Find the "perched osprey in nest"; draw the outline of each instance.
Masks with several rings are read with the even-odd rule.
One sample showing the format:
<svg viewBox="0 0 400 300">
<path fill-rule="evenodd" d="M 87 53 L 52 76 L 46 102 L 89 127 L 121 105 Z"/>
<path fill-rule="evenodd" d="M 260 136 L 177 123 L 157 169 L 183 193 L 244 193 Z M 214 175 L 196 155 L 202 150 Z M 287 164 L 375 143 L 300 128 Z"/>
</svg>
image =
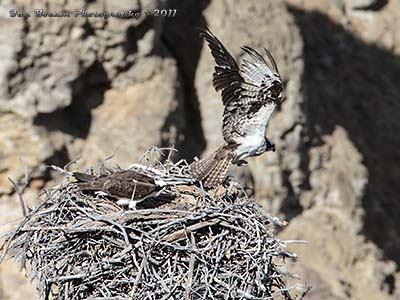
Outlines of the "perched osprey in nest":
<svg viewBox="0 0 400 300">
<path fill-rule="evenodd" d="M 73 173 L 74 178 L 79 182 L 76 183 L 80 190 L 95 192 L 110 196 L 118 199 L 118 204 L 125 205 L 129 204 L 129 208 L 135 209 L 137 203 L 141 202 L 151 197 L 157 197 L 165 184 L 151 177 L 134 170 L 122 170 L 111 174 L 112 175 L 103 175 L 97 176 L 76 172 Z"/>
<path fill-rule="evenodd" d="M 204 186 L 211 187 L 218 185 L 224 181 L 231 163 L 239 165 L 246 163 L 245 158 L 260 155 L 267 151 L 275 151 L 275 144 L 266 138 L 266 127 L 275 108 L 282 98 L 282 82 L 275 62 L 269 51 L 265 49 L 266 59 L 251 47 L 243 46 L 242 50 L 249 56 L 250 60 L 244 59 L 240 68 L 232 56 L 218 39 L 207 29 L 200 29 L 200 36 L 206 40 L 216 63 L 215 71 L 213 75 L 213 84 L 217 92 L 221 91 L 224 108 L 222 133 L 226 143 L 205 158 L 193 162 L 190 166 L 191 172 L 194 177 L 202 181 Z"/>
</svg>

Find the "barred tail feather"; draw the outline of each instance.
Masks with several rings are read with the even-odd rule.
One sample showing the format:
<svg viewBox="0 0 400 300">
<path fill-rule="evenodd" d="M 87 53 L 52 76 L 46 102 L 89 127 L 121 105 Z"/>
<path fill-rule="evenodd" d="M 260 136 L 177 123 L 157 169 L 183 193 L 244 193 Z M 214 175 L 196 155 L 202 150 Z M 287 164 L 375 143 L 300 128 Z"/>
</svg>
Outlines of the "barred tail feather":
<svg viewBox="0 0 400 300">
<path fill-rule="evenodd" d="M 213 163 L 213 159 L 215 154 L 215 151 L 207 156 L 199 160 L 193 162 L 190 166 L 190 170 L 193 177 L 199 180 L 203 180 L 209 172 L 211 167 Z"/>
<path fill-rule="evenodd" d="M 230 166 L 231 166 L 233 157 L 233 147 L 227 144 L 220 147 L 215 151 L 209 155 L 202 159 L 194 162 L 190 166 L 191 172 L 194 177 L 202 182 L 205 187 L 213 187 L 223 182 L 225 179 Z"/>
<path fill-rule="evenodd" d="M 225 158 L 221 160 L 216 162 L 212 167 L 209 174 L 208 175 L 203 181 L 204 186 L 207 187 L 212 187 L 217 186 L 217 185 L 222 183 L 225 179 L 230 166 L 232 163 L 232 158 L 225 157 Z"/>
</svg>

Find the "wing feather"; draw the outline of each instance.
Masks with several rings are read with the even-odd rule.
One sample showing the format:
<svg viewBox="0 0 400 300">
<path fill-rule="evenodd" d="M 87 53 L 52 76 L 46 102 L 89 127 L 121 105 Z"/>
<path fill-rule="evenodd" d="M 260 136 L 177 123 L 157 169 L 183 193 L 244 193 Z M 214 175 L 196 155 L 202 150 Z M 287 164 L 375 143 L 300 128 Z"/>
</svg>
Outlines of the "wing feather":
<svg viewBox="0 0 400 300">
<path fill-rule="evenodd" d="M 243 46 L 242 50 L 248 55 L 249 59 L 243 59 L 240 70 L 238 65 L 232 56 L 219 40 L 207 29 L 199 29 L 201 37 L 205 39 L 215 60 L 216 64 L 215 71 L 213 75 L 213 84 L 216 90 L 221 92 L 223 104 L 225 106 L 223 118 L 223 135 L 225 140 L 229 143 L 235 142 L 247 132 L 252 131 L 253 122 L 248 121 L 257 115 L 257 120 L 261 120 L 263 124 L 267 124 L 271 114 L 269 109 L 260 110 L 267 105 L 269 107 L 274 106 L 281 100 L 282 84 L 281 79 L 275 62 L 270 52 L 265 47 L 266 59 L 255 50 L 247 46 Z"/>
<path fill-rule="evenodd" d="M 82 191 L 101 191 L 111 196 L 119 198 L 130 198 L 135 191 L 134 199 L 138 199 L 160 188 L 155 183 L 154 179 L 146 175 L 133 170 L 122 170 L 109 175 L 95 176 L 78 172 L 73 173 L 73 176 L 78 180 L 77 185 Z"/>
<path fill-rule="evenodd" d="M 222 90 L 222 96 L 224 105 L 235 99 L 240 95 L 241 85 L 244 81 L 242 77 L 238 66 L 235 60 L 229 52 L 217 38 L 211 32 L 208 28 L 205 29 L 199 29 L 201 38 L 202 37 L 205 39 L 211 51 L 211 53 L 215 60 L 216 64 L 215 71 L 213 75 L 213 84 L 216 90 L 218 91 Z"/>
<path fill-rule="evenodd" d="M 203 29 L 199 27 L 200 36 L 204 38 L 207 42 L 211 50 L 212 55 L 214 58 L 218 66 L 223 68 L 240 70 L 239 69 L 237 63 L 231 55 L 223 45 L 211 32 L 208 28 Z"/>
</svg>

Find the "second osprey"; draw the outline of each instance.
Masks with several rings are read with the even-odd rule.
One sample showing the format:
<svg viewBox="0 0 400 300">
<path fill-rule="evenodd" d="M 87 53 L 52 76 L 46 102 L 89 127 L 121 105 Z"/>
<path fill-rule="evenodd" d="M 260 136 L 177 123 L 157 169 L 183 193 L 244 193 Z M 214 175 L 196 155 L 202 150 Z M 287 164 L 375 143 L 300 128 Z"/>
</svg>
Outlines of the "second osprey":
<svg viewBox="0 0 400 300">
<path fill-rule="evenodd" d="M 200 29 L 200 36 L 206 40 L 216 63 L 215 71 L 213 75 L 213 85 L 217 91 L 221 91 L 224 107 L 222 132 L 226 143 L 204 158 L 193 162 L 190 167 L 193 176 L 202 181 L 204 186 L 213 187 L 223 182 L 232 163 L 239 165 L 246 163 L 245 158 L 260 155 L 267 151 L 275 151 L 275 144 L 267 139 L 265 135 L 268 122 L 276 106 L 282 100 L 282 82 L 275 62 L 269 51 L 264 48 L 267 60 L 255 50 L 243 45 L 242 50 L 250 57 L 251 61 L 244 59 L 240 69 L 234 59 L 218 39 L 208 30 Z"/>
</svg>

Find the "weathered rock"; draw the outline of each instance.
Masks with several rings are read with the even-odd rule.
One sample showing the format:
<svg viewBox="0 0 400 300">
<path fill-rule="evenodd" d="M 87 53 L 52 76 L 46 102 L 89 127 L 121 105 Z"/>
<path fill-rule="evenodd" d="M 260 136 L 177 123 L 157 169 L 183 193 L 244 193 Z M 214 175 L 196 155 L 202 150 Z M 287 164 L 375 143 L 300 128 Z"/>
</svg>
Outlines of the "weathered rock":
<svg viewBox="0 0 400 300">
<path fill-rule="evenodd" d="M 179 143 L 182 138 L 179 133 L 184 124 L 182 122 L 182 113 L 180 103 L 182 97 L 176 88 L 177 80 L 177 69 L 174 60 L 156 57 L 147 60 L 154 62 L 145 65 L 149 68 L 157 66 L 157 68 L 146 72 L 154 74 L 150 79 L 130 86 L 122 90 L 111 89 L 106 92 L 104 103 L 93 111 L 93 120 L 91 128 L 83 154 L 83 159 L 87 162 L 92 164 L 110 155 L 120 146 L 114 161 L 124 167 L 136 162 L 143 154 L 148 147 L 155 145 L 171 145 Z M 133 77 L 135 72 L 132 72 Z"/>
<path fill-rule="evenodd" d="M 396 299 L 391 281 L 395 275 L 396 266 L 394 262 L 383 261 L 382 253 L 372 242 L 367 242 L 363 236 L 354 234 L 351 218 L 346 219 L 340 209 L 336 209 L 324 207 L 316 207 L 306 211 L 301 215 L 292 220 L 290 224 L 281 235 L 283 239 L 288 238 L 308 241 L 308 245 L 288 246 L 299 255 L 299 262 L 295 264 L 291 270 L 303 276 L 306 282 L 314 287 L 310 295 L 310 299 Z"/>
<path fill-rule="evenodd" d="M 257 10 L 252 10 L 252 1 L 231 3 L 229 7 L 213 1 L 205 12 L 209 26 L 237 59 L 240 47 L 246 40 L 258 42 L 250 46 L 267 46 L 273 54 L 286 84 L 286 98 L 280 110 L 272 118 L 267 133 L 277 144 L 277 154 L 268 153 L 256 158 L 249 159 L 249 168 L 255 180 L 255 195 L 269 211 L 284 213 L 287 218 L 299 219 L 310 210 L 323 207 L 335 212 L 336 222 L 342 226 L 337 229 L 339 235 L 329 235 L 330 242 L 340 244 L 345 236 L 353 237 L 359 245 L 366 245 L 360 233 L 367 228 L 373 228 L 373 215 L 379 215 L 384 225 L 394 221 L 389 210 L 379 209 L 380 203 L 393 202 L 376 193 L 378 189 L 370 186 L 383 180 L 383 172 L 372 162 L 374 158 L 381 163 L 381 167 L 395 178 L 396 170 L 387 166 L 396 161 L 394 145 L 389 153 L 376 145 L 366 132 L 379 132 L 397 146 L 399 141 L 394 135 L 386 136 L 386 130 L 397 131 L 398 123 L 386 113 L 386 105 L 376 103 L 368 108 L 366 99 L 384 97 L 388 103 L 393 103 L 387 92 L 398 95 L 398 89 L 388 77 L 377 81 L 376 87 L 363 78 L 370 71 L 397 75 L 396 61 L 389 53 L 368 47 L 368 34 L 383 27 L 376 26 L 384 19 L 392 30 L 384 33 L 393 37 L 397 34 L 394 17 L 399 10 L 394 9 L 397 4 L 388 4 L 385 9 L 368 19 L 346 13 L 344 4 L 339 1 L 294 1 L 289 6 L 290 14 L 285 15 L 283 5 L 279 3 L 266 1 L 257 5 Z M 211 86 L 213 60 L 206 47 L 202 54 L 196 78 L 205 135 L 208 142 L 208 151 L 212 151 L 223 141 L 220 133 L 221 119 L 216 119 L 214 115 L 223 113 L 220 97 Z M 345 298 L 347 291 L 358 298 L 362 298 L 364 286 L 352 282 L 350 287 L 344 284 L 331 291 L 332 297 Z M 373 275 L 369 278 L 356 278 L 354 282 L 376 279 L 376 285 L 368 291 L 380 298 L 379 286 L 397 276 L 393 268 L 384 275 Z M 387 253 L 394 253 L 396 231 L 388 225 L 384 236 L 380 236 L 379 246 L 386 245 Z M 372 244 L 368 244 L 376 254 L 373 259 L 363 261 L 367 268 L 381 268 L 382 253 Z M 388 180 L 386 189 L 394 201 L 395 185 Z M 382 64 L 372 69 L 363 66 L 382 57 Z M 327 271 L 321 258 L 317 272 L 322 278 Z M 268 20 L 268 27 L 258 24 L 257 13 L 264 15 L 262 21 Z M 380 118 L 387 121 L 376 123 L 368 120 L 373 120 L 379 106 Z M 385 45 L 387 39 L 377 34 L 374 42 Z M 325 18 L 317 10 L 329 14 L 331 19 Z M 357 19 L 363 20 L 363 27 L 357 27 Z M 372 195 L 381 199 L 378 203 L 371 199 Z M 354 253 L 350 251 L 341 255 L 351 257 Z M 360 29 L 372 26 L 376 28 L 365 31 Z M 390 284 L 385 293 L 395 289 Z M 248 14 L 254 14 L 244 20 L 240 18 Z M 296 10 L 292 4 L 300 6 L 302 10 Z M 370 96 L 364 93 L 369 85 Z M 393 44 L 385 49 L 396 49 Z M 309 241 L 314 240 L 315 236 L 310 236 Z M 274 30 L 280 34 L 273 34 Z"/>
<path fill-rule="evenodd" d="M 46 5 L 46 1 L 36 2 L 34 7 L 22 0 L 13 5 L 7 1 L 1 5 L 4 16 L 7 7 L 21 7 L 21 10 L 31 14 L 31 18 L 8 18 L 2 21 L 5 25 L 1 40 L 12 42 L 2 45 L 4 58 L 7 62 L 0 78 L 0 82 L 4 83 L 1 92 L 0 97 L 7 102 L 9 109 L 31 117 L 38 113 L 47 113 L 70 106 L 75 96 L 81 92 L 79 81 L 86 71 L 97 62 L 101 62 L 108 80 L 112 81 L 121 71 L 132 66 L 135 59 L 148 54 L 151 50 L 153 30 L 146 28 L 149 32 L 143 32 L 140 28 L 136 31 L 132 29 L 144 22 L 145 17 L 143 13 L 137 18 L 126 18 L 122 19 L 114 17 L 107 18 L 75 16 L 76 10 L 82 10 L 86 13 L 107 12 L 140 11 L 140 4 L 136 2 L 122 2 L 100 1 L 96 2 L 72 1 L 64 4 L 51 2 L 50 6 Z M 46 17 L 35 17 L 35 11 L 36 7 L 49 7 L 41 13 L 68 11 L 71 17 L 56 18 Z M 147 8 L 156 7 L 158 1 L 146 1 Z M 143 33 L 146 41 L 140 42 Z M 20 60 L 15 60 L 17 56 L 21 56 Z M 127 39 L 127 34 L 134 34 Z"/>
<path fill-rule="evenodd" d="M 12 187 L 7 177 L 17 181 L 24 176 L 24 168 L 26 167 L 29 174 L 54 153 L 54 149 L 50 142 L 40 132 L 40 130 L 35 129 L 30 122 L 22 117 L 10 112 L 0 112 L 0 195 L 11 193 Z"/>
<path fill-rule="evenodd" d="M 367 11 L 365 10 L 376 11 L 381 10 L 390 1 L 388 0 L 351 0 L 349 1 L 345 1 L 346 8 L 349 9 L 358 10 L 362 10 Z"/>
<path fill-rule="evenodd" d="M 129 146 L 134 141 L 137 147 L 132 149 L 133 156 L 124 157 L 126 162 L 134 161 L 146 147 L 155 144 L 162 145 L 180 141 L 179 133 L 175 130 L 179 125 L 179 87 L 177 82 L 176 65 L 173 60 L 150 55 L 157 43 L 158 20 L 141 14 L 136 18 L 125 19 L 93 17 L 86 18 L 73 16 L 75 9 L 82 9 L 88 12 L 108 12 L 128 10 L 151 9 L 158 7 L 158 1 L 121 1 L 117 3 L 110 1 L 37 1 L 3 1 L 0 6 L 1 19 L 0 44 L 1 59 L 0 78 L 0 194 L 9 194 L 13 192 L 7 179 L 8 175 L 18 182 L 24 174 L 18 158 L 28 167 L 31 178 L 50 180 L 50 172 L 40 167 L 44 164 L 53 164 L 61 166 L 81 154 L 88 141 L 93 142 L 92 149 L 96 147 L 96 138 L 87 134 L 100 131 L 97 121 L 111 108 L 116 113 L 109 118 L 115 121 L 110 123 L 116 130 L 110 130 L 106 140 L 114 139 L 116 146 L 125 140 Z M 13 216 L 12 211 L 19 211 L 17 199 L 3 196 L 2 201 L 2 220 L 6 222 Z M 71 11 L 71 16 L 63 18 L 35 17 L 35 8 L 46 8 L 47 12 Z M 123 126 L 128 124 L 124 118 L 118 119 L 117 111 L 123 111 L 130 106 L 132 115 L 140 117 L 131 125 L 137 128 Z M 9 8 L 15 8 L 31 14 L 30 18 L 9 18 Z M 26 200 L 31 201 L 45 182 L 33 189 L 34 193 L 26 194 Z M 4 297 L 15 299 L 19 296 L 11 291 L 4 293 Z M 94 125 L 92 126 L 92 110 L 104 102 L 104 107 L 94 112 Z M 149 135 L 147 140 L 139 141 L 144 131 Z M 111 90 L 105 95 L 110 86 L 117 87 L 122 91 Z M 94 153 L 85 152 L 93 161 L 96 157 Z M 110 101 L 125 105 L 117 109 Z M 153 75 L 158 72 L 163 75 L 154 77 L 158 81 L 152 81 Z M 165 49 L 161 54 L 168 57 Z M 9 229 L 0 228 L 2 233 Z M 165 82 L 164 77 L 171 79 Z M 114 150 L 111 144 L 108 149 Z M 102 122 L 108 122 L 103 117 Z"/>
<path fill-rule="evenodd" d="M 308 173 L 298 198 L 302 213 L 295 218 L 300 220 L 307 211 L 316 207 L 323 207 L 335 213 L 335 219 L 341 219 L 340 223 L 348 228 L 345 232 L 359 238 L 361 231 L 369 241 L 376 243 L 374 258 L 363 261 L 365 268 L 378 269 L 384 256 L 399 262 L 398 219 L 393 212 L 399 210 L 398 201 L 399 187 L 392 179 L 398 177 L 398 169 L 392 166 L 398 159 L 397 150 L 400 145 L 398 136 L 390 133 L 400 129 L 396 115 L 400 112 L 400 106 L 395 100 L 400 96 L 400 91 L 394 80 L 400 72 L 396 51 L 398 44 L 393 39 L 391 44 L 386 43 L 388 35 L 392 37 L 397 35 L 398 2 L 391 1 L 379 11 L 350 13 L 339 9 L 329 1 L 290 1 L 289 7 L 300 29 L 304 43 L 304 69 L 302 79 L 302 87 L 305 101 L 302 107 L 307 126 L 305 135 L 303 152 Z M 399 291 L 396 279 L 400 276 L 392 270 L 384 276 L 374 273 L 375 284 L 371 284 L 371 289 L 367 289 L 369 298 L 395 298 Z M 366 282 L 368 277 L 365 270 L 365 277 L 355 279 L 351 286 L 346 288 L 356 298 L 363 298 L 363 287 L 354 282 Z M 387 284 L 386 296 L 378 295 L 378 287 Z M 330 240 L 342 241 L 343 237 L 328 234 Z M 357 251 L 355 246 L 346 255 L 350 257 Z M 366 243 L 361 240 L 360 245 Z"/>
<path fill-rule="evenodd" d="M 312 148 L 309 154 L 309 167 L 310 175 L 309 179 L 310 187 L 309 191 L 302 193 L 300 200 L 301 206 L 305 209 L 315 206 L 320 207 L 331 208 L 340 211 L 340 215 L 343 223 L 348 222 L 354 234 L 362 230 L 364 213 L 362 206 L 362 199 L 365 195 L 365 191 L 368 180 L 368 173 L 366 168 L 362 163 L 362 157 L 355 147 L 342 127 L 337 127 L 332 135 L 324 137 L 324 145 Z"/>
<path fill-rule="evenodd" d="M 24 11 L 31 14 L 31 18 L 11 18 L 7 16 L 2 22 L 7 24 L 2 31 L 2 39 L 19 41 L 8 44 L 10 49 L 6 52 L 5 59 L 15 63 L 5 65 L 9 67 L 2 71 L 3 75 L 1 80 L 5 85 L 0 96 L 2 100 L 7 102 L 1 105 L 26 117 L 32 117 L 38 112 L 50 112 L 68 106 L 72 100 L 72 91 L 70 86 L 73 81 L 78 78 L 80 65 L 79 57 L 74 55 L 77 44 L 69 42 L 68 31 L 72 29 L 74 24 L 70 18 L 53 18 L 35 17 L 34 8 L 21 1 L 17 4 L 12 4 L 8 2 L 2 3 L 3 11 L 11 7 L 19 7 Z M 54 9 L 61 11 L 62 7 L 54 5 Z M 38 5 L 44 7 L 44 2 Z"/>
<path fill-rule="evenodd" d="M 21 299 L 28 300 L 33 300 L 37 299 L 34 283 L 29 281 L 19 269 L 14 261 L 9 260 L 4 262 L 0 267 L 0 298 L 3 300 L 17 300 Z"/>
<path fill-rule="evenodd" d="M 400 208 L 397 200 L 400 186 L 394 182 L 399 175 L 399 169 L 394 167 L 399 158 L 400 136 L 392 133 L 400 131 L 400 125 L 397 116 L 400 112 L 400 103 L 394 99 L 400 98 L 400 88 L 394 79 L 400 74 L 398 51 L 399 42 L 394 38 L 398 34 L 397 25 L 399 2 L 391 1 L 379 11 L 361 12 L 355 14 L 322 9 L 328 5 L 329 1 L 316 1 L 310 0 L 301 3 L 292 0 L 298 5 L 289 7 L 300 29 L 305 43 L 304 52 L 305 65 L 302 83 L 306 101 L 304 107 L 310 141 L 309 149 L 324 144 L 326 135 L 333 135 L 339 125 L 346 131 L 348 138 L 362 157 L 362 164 L 369 170 L 363 194 L 360 198 L 363 214 L 362 230 L 367 237 L 375 242 L 390 259 L 400 262 L 398 237 L 400 225 L 396 214 Z M 338 189 L 342 182 L 331 179 L 330 189 Z M 385 36 L 391 36 L 392 43 L 387 45 Z M 354 220 L 360 218 L 357 213 Z M 335 15 L 340 13 L 340 19 Z"/>
<path fill-rule="evenodd" d="M 399 1 L 286 0 L 286 5 L 279 1 L 183 1 L 173 0 L 163 3 L 166 7 L 179 9 L 176 18 L 151 18 L 142 14 L 136 18 L 125 19 L 93 17 L 49 18 L 9 18 L 9 8 L 13 7 L 33 13 L 33 8 L 48 7 L 49 11 L 84 9 L 89 12 L 131 10 L 161 8 L 158 1 L 34 1 L 17 1 L 2 1 L 0 8 L 0 65 L 0 193 L 1 219 L 7 221 L 21 216 L 16 196 L 12 192 L 7 176 L 20 180 L 23 176 L 19 158 L 28 166 L 33 179 L 26 197 L 32 199 L 49 178 L 49 173 L 39 168 L 43 163 L 62 165 L 82 154 L 81 166 L 92 164 L 109 155 L 121 144 L 114 160 L 124 166 L 136 161 L 149 145 L 175 145 L 185 158 L 211 151 L 223 143 L 221 132 L 222 110 L 221 98 L 211 85 L 214 62 L 207 47 L 202 45 L 194 28 L 207 24 L 236 58 L 240 59 L 242 45 L 270 49 L 277 62 L 285 84 L 285 100 L 271 120 L 267 133 L 277 146 L 277 152 L 250 159 L 248 167 L 237 168 L 234 172 L 241 181 L 255 188 L 255 196 L 272 213 L 280 213 L 291 220 L 291 225 L 281 234 L 288 239 L 308 239 L 309 244 L 300 248 L 303 267 L 297 271 L 315 287 L 307 297 L 311 299 L 400 299 L 400 274 L 395 272 L 392 259 L 399 263 L 399 186 L 396 180 L 400 175 L 398 167 L 400 142 L 398 120 L 400 91 L 398 86 L 400 45 L 399 17 L 400 5 Z M 7 291 L 2 294 L 12 299 L 19 296 Z"/>
<path fill-rule="evenodd" d="M 400 8 L 400 4 L 398 1 L 376 0 L 355 0 L 345 1 L 341 0 L 331 1 L 307 0 L 306 1 L 298 0 L 285 0 L 288 4 L 301 9 L 307 12 L 317 11 L 327 15 L 338 24 L 341 24 L 348 30 L 357 37 L 361 38 L 364 42 L 373 43 L 398 55 L 400 51 L 399 37 L 400 33 L 397 29 L 400 21 L 398 17 L 398 13 Z"/>
<path fill-rule="evenodd" d="M 145 75 L 143 65 L 135 61 L 144 62 L 156 43 L 155 33 L 157 20 L 145 16 L 139 9 L 152 9 L 158 6 L 158 1 L 128 1 L 115 3 L 111 1 L 37 1 L 33 4 L 29 1 L 2 1 L 0 8 L 2 29 L 0 33 L 2 62 L 0 77 L 0 112 L 8 113 L 1 125 L 6 127 L 2 132 L 3 140 L 8 145 L 1 150 L 7 160 L 1 167 L 18 180 L 22 172 L 14 173 L 19 168 L 14 159 L 20 157 L 32 168 L 38 171 L 38 166 L 44 162 L 64 164 L 82 152 L 83 140 L 88 134 L 91 124 L 91 110 L 101 104 L 104 99 L 104 93 L 109 86 L 129 86 L 137 80 L 131 76 L 133 72 L 139 81 L 152 75 Z M 98 17 L 85 17 L 75 15 L 80 9 L 88 13 L 104 12 L 115 13 L 131 10 L 140 13 L 137 17 L 132 18 Z M 10 17 L 10 8 L 31 15 L 26 18 Z M 45 14 L 68 11 L 70 17 L 44 17 Z M 7 180 L 0 179 L 0 193 L 9 191 Z M 31 138 L 36 141 L 28 151 L 24 146 Z M 158 59 L 157 64 L 149 68 L 156 72 L 161 63 Z M 10 144 L 10 140 L 19 141 Z"/>
</svg>

